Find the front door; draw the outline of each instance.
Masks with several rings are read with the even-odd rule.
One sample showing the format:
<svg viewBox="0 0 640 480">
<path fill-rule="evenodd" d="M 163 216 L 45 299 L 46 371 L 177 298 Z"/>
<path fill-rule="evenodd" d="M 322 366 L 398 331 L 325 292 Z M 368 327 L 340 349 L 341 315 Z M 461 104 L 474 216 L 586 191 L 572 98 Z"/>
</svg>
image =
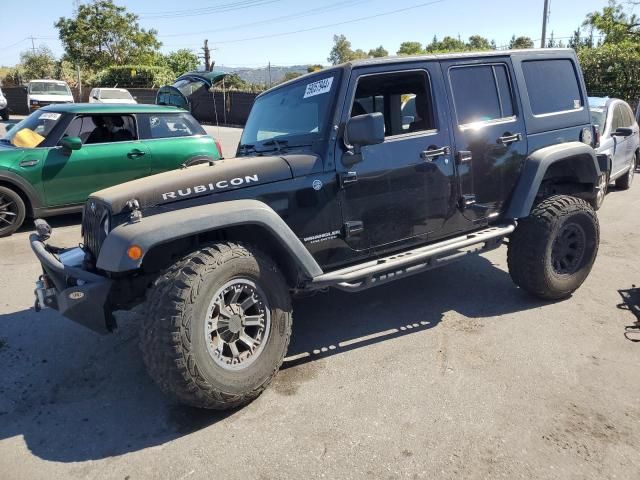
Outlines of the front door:
<svg viewBox="0 0 640 480">
<path fill-rule="evenodd" d="M 527 153 L 527 144 L 523 117 L 513 81 L 514 76 L 508 57 L 493 57 L 489 63 L 485 60 L 462 60 L 443 62 L 442 69 L 451 103 L 452 111 L 456 113 L 453 118 L 456 160 L 460 177 L 459 205 L 467 219 L 481 223 L 486 219 L 498 215 L 504 202 L 510 196 Z"/>
<path fill-rule="evenodd" d="M 90 194 L 104 188 L 149 175 L 151 171 L 151 161 L 149 149 L 143 142 L 139 141 L 135 119 L 130 115 L 85 115 L 77 117 L 70 123 L 63 136 L 80 137 L 83 143 L 81 150 L 66 152 L 60 147 L 50 149 L 45 161 L 43 171 L 43 180 L 47 206 L 53 206 L 74 204 L 84 202 Z"/>
<path fill-rule="evenodd" d="M 455 209 L 455 194 L 454 169 L 445 97 L 438 63 L 423 63 L 389 72 L 388 65 L 383 73 L 376 68 L 353 72 L 343 116 L 343 122 L 354 116 L 376 112 L 383 113 L 385 124 L 385 139 L 383 143 L 362 148 L 362 160 L 350 166 L 351 152 L 338 148 L 338 173 L 342 186 L 340 193 L 346 241 L 355 250 L 396 248 L 402 244 L 422 242 L 433 232 L 437 232 Z"/>
</svg>

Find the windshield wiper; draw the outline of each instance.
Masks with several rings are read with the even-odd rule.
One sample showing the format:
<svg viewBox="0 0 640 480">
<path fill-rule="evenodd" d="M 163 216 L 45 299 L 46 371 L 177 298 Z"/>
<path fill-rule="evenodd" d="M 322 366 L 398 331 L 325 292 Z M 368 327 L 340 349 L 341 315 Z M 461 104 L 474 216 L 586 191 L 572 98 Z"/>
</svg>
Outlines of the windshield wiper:
<svg viewBox="0 0 640 480">
<path fill-rule="evenodd" d="M 256 151 L 255 145 L 251 144 L 241 144 L 240 143 L 239 148 L 240 153 L 248 153 L 251 151 Z"/>
<path fill-rule="evenodd" d="M 0 138 L 0 142 L 5 143 L 9 145 L 12 145 L 11 141 L 7 139 L 3 138 L 1 140 Z"/>
<path fill-rule="evenodd" d="M 271 140 L 263 142 L 262 145 L 265 146 L 273 146 L 276 148 L 265 150 L 262 151 L 274 151 L 281 152 L 286 148 L 288 147 L 288 140 L 281 140 L 271 139 Z"/>
</svg>

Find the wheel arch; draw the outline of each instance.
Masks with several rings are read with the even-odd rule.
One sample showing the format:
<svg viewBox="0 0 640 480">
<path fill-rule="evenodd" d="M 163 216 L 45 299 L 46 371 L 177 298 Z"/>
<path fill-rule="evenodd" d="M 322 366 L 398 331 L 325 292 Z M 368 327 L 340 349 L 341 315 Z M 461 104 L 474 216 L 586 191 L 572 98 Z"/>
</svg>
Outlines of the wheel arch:
<svg viewBox="0 0 640 480">
<path fill-rule="evenodd" d="M 19 176 L 7 171 L 0 171 L 0 185 L 9 188 L 13 190 L 21 197 L 25 204 L 28 216 L 35 216 L 42 205 L 39 196 L 33 187 Z"/>
<path fill-rule="evenodd" d="M 253 245 L 264 253 L 272 256 L 287 278 L 291 286 L 295 286 L 299 277 L 310 278 L 323 274 L 321 268 L 302 243 L 277 213 L 264 203 L 256 200 L 234 200 L 167 212 L 146 218 L 136 223 L 129 223 L 116 227 L 106 238 L 97 260 L 98 268 L 111 272 L 124 272 L 152 265 L 158 265 L 169 256 L 178 255 L 202 243 L 218 240 L 231 240 Z M 142 248 L 143 256 L 140 260 L 134 261 L 127 256 L 126 251 L 130 245 L 137 245 Z"/>
<path fill-rule="evenodd" d="M 593 148 L 580 142 L 570 142 L 542 148 L 533 153 L 525 160 L 523 168 L 505 213 L 505 219 L 515 219 L 528 216 L 543 185 L 556 182 L 565 188 L 570 187 L 576 191 L 564 192 L 586 197 L 593 196 L 598 179 L 602 171 L 602 160 L 597 157 Z"/>
</svg>

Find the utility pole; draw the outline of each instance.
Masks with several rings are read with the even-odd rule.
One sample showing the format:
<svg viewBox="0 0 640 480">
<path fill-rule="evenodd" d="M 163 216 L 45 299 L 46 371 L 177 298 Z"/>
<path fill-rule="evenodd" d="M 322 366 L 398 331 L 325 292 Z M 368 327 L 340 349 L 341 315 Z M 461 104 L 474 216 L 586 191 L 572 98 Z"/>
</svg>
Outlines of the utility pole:
<svg viewBox="0 0 640 480">
<path fill-rule="evenodd" d="M 207 71 L 211 71 L 212 65 L 211 66 L 210 55 L 210 50 L 208 46 L 208 39 L 204 39 L 204 46 L 202 49 L 204 53 L 205 69 Z"/>
<path fill-rule="evenodd" d="M 35 55 L 36 51 L 34 42 L 34 38 L 32 35 L 31 37 L 27 37 L 31 39 L 32 47 L 32 51 Z"/>
<path fill-rule="evenodd" d="M 544 7 L 542 27 L 542 32 L 541 43 L 540 48 L 545 48 L 546 44 L 546 37 L 547 25 L 549 14 L 549 0 L 544 0 Z"/>
<path fill-rule="evenodd" d="M 271 69 L 271 65 L 269 60 L 268 67 L 268 75 L 269 87 L 270 89 L 272 84 Z"/>
</svg>

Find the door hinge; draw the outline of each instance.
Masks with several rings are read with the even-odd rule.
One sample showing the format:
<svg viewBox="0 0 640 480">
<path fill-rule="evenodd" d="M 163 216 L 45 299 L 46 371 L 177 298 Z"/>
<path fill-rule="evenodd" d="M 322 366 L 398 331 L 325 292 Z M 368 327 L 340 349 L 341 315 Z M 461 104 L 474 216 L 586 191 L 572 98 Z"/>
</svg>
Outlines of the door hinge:
<svg viewBox="0 0 640 480">
<path fill-rule="evenodd" d="M 353 171 L 348 171 L 350 172 L 341 173 L 339 176 L 339 181 L 340 187 L 345 187 L 346 185 L 351 184 L 357 182 L 358 178 L 357 177 L 357 172 Z"/>
<path fill-rule="evenodd" d="M 360 233 L 364 230 L 363 221 L 349 221 L 344 223 L 343 229 L 345 238 L 349 238 L 354 236 Z"/>
</svg>

